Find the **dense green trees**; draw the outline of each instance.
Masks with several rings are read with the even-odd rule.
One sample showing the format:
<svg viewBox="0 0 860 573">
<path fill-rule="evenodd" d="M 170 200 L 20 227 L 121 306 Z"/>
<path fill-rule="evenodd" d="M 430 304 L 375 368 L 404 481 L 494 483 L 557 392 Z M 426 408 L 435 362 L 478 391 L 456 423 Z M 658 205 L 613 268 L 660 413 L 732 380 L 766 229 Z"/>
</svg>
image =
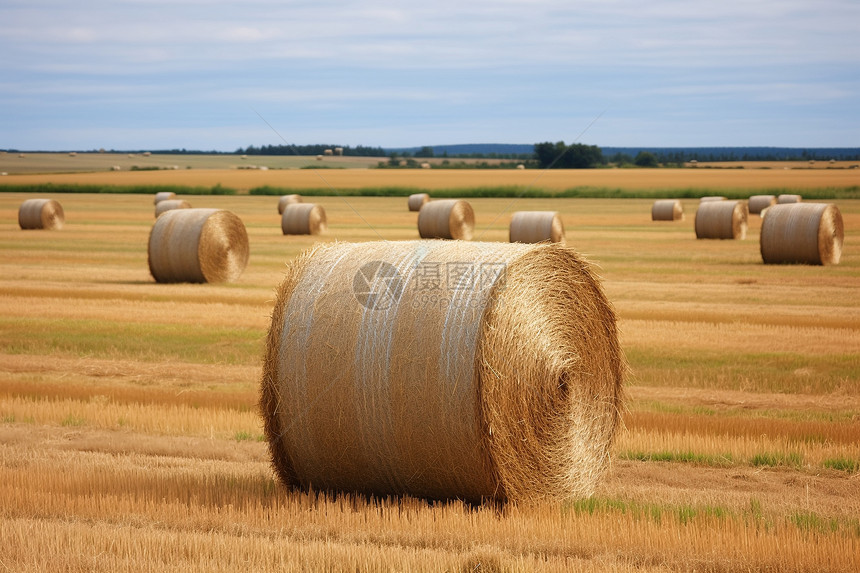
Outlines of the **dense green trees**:
<svg viewBox="0 0 860 573">
<path fill-rule="evenodd" d="M 535 144 L 534 149 L 540 168 L 593 168 L 605 163 L 600 147 L 581 144 L 573 144 L 566 146 L 562 140 L 556 143 L 546 142 Z"/>
</svg>

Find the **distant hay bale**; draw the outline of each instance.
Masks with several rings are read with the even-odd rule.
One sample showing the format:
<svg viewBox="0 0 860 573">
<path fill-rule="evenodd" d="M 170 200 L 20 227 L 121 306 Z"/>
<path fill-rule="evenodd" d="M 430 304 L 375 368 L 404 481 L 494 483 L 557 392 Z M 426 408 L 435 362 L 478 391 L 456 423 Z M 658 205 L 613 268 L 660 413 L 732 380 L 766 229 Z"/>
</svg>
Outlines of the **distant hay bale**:
<svg viewBox="0 0 860 573">
<path fill-rule="evenodd" d="M 778 204 L 767 209 L 767 216 L 763 219 L 760 237 L 760 253 L 765 264 L 795 263 L 800 264 L 823 265 L 838 264 L 841 258 L 844 235 L 843 219 L 837 206 L 833 204 L 817 203 Z"/>
<path fill-rule="evenodd" d="M 777 198 L 777 204 L 791 204 L 798 203 L 802 201 L 802 196 L 797 194 L 780 194 Z"/>
<path fill-rule="evenodd" d="M 335 147 L 334 150 L 334 154 L 338 156 L 343 156 L 343 151 L 344 151 L 342 147 Z"/>
<path fill-rule="evenodd" d="M 77 153 L 75 152 L 70 152 L 68 153 L 69 157 L 76 157 L 77 155 Z"/>
<path fill-rule="evenodd" d="M 433 238 L 448 239 L 471 240 L 474 227 L 474 212 L 470 204 L 463 200 L 448 199 L 429 202 L 420 208 L 417 224 L 420 238 Z"/>
<path fill-rule="evenodd" d="M 333 150 L 331 149 L 325 149 L 323 153 L 326 156 L 332 156 L 333 154 Z"/>
<path fill-rule="evenodd" d="M 417 193 L 409 195 L 408 200 L 408 210 L 416 212 L 421 210 L 422 206 L 430 201 L 430 196 L 426 193 Z"/>
<path fill-rule="evenodd" d="M 684 214 L 682 205 L 679 200 L 672 199 L 656 200 L 652 206 L 651 215 L 652 221 L 675 221 L 684 219 Z"/>
<path fill-rule="evenodd" d="M 727 198 L 723 196 L 705 196 L 700 198 L 700 203 L 710 202 L 717 201 L 725 201 Z"/>
<path fill-rule="evenodd" d="M 424 162 L 420 164 L 420 167 L 423 169 L 430 169 L 431 167 L 430 163 L 426 162 Z"/>
<path fill-rule="evenodd" d="M 288 194 L 280 197 L 278 204 L 278 213 L 282 214 L 287 205 L 298 203 L 302 203 L 302 197 L 297 194 Z"/>
<path fill-rule="evenodd" d="M 59 230 L 63 228 L 64 224 L 64 211 L 60 203 L 52 199 L 28 199 L 23 202 L 19 208 L 18 217 L 19 225 L 22 230 L 33 230 L 37 229 L 48 230 Z"/>
<path fill-rule="evenodd" d="M 170 209 L 157 218 L 150 234 L 148 246 L 148 259 L 150 271 L 154 279 L 160 283 L 174 283 L 179 282 L 202 283 L 230 282 L 236 280 L 247 266 L 249 255 L 248 235 L 240 218 L 226 209 Z"/>
<path fill-rule="evenodd" d="M 18 157 L 21 158 L 25 158 L 25 154 L 23 153 L 19 153 Z"/>
<path fill-rule="evenodd" d="M 526 167 L 522 164 L 518 164 L 516 167 L 516 169 L 520 170 L 524 170 L 525 168 Z"/>
<path fill-rule="evenodd" d="M 167 200 L 159 201 L 155 207 L 155 216 L 156 218 L 164 212 L 175 209 L 190 209 L 192 205 L 188 202 L 180 199 L 169 199 Z"/>
<path fill-rule="evenodd" d="M 775 204 L 777 200 L 774 195 L 754 195 L 749 198 L 748 202 L 749 214 L 757 214 L 761 216 L 763 210 Z"/>
<path fill-rule="evenodd" d="M 111 169 L 113 171 L 119 171 L 121 170 L 121 166 L 117 165 L 113 165 Z"/>
<path fill-rule="evenodd" d="M 151 152 L 147 151 L 145 152 L 144 152 L 141 154 L 145 157 L 149 157 L 151 156 Z"/>
<path fill-rule="evenodd" d="M 314 235 L 324 233 L 327 229 L 327 220 L 325 211 L 323 207 L 319 205 L 310 203 L 294 203 L 285 206 L 282 216 L 281 227 L 284 235 Z"/>
<path fill-rule="evenodd" d="M 697 239 L 729 239 L 744 240 L 746 235 L 748 220 L 748 209 L 746 203 L 742 201 L 713 201 L 700 204 L 697 210 L 695 218 L 695 230 Z"/>
<path fill-rule="evenodd" d="M 261 385 L 260 405 L 272 463 L 282 482 L 291 487 L 450 499 L 532 502 L 569 499 L 591 494 L 608 464 L 613 439 L 619 424 L 625 363 L 618 336 L 615 314 L 589 264 L 573 251 L 556 244 L 536 245 L 431 241 L 335 243 L 318 247 L 292 260 L 277 293 L 268 334 Z M 437 277 L 436 290 L 428 291 L 427 276 Z M 436 294 L 440 304 L 428 307 L 428 294 Z"/>
<path fill-rule="evenodd" d="M 156 192 L 154 199 L 154 203 L 156 206 L 159 202 L 167 200 L 171 200 L 176 198 L 176 194 L 173 192 L 162 191 L 164 192 Z"/>
<path fill-rule="evenodd" d="M 321 161 L 323 160 L 323 156 L 321 155 L 317 155 L 316 158 L 317 161 Z"/>
<path fill-rule="evenodd" d="M 564 243 L 564 228 L 561 218 L 557 212 L 545 211 L 522 211 L 513 213 L 509 228 L 509 242 L 514 243 L 537 243 L 547 241 L 555 243 Z"/>
</svg>

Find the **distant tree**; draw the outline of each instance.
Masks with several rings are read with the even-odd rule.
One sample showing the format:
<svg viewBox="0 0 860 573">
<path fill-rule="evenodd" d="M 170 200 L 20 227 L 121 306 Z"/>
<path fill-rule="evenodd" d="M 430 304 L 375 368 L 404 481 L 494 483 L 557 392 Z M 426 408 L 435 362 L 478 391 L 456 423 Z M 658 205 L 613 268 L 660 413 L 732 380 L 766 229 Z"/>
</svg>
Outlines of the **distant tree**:
<svg viewBox="0 0 860 573">
<path fill-rule="evenodd" d="M 434 157 L 434 151 L 432 147 L 428 146 L 422 146 L 421 149 L 415 152 L 415 157 L 429 158 Z"/>
<path fill-rule="evenodd" d="M 534 151 L 536 157 L 541 168 L 592 168 L 604 163 L 602 152 L 599 147 L 582 144 L 573 144 L 567 147 L 562 140 L 556 143 L 546 142 L 535 144 Z"/>
<path fill-rule="evenodd" d="M 648 151 L 643 150 L 638 153 L 634 160 L 634 165 L 641 167 L 658 167 L 659 163 L 655 154 Z"/>
</svg>

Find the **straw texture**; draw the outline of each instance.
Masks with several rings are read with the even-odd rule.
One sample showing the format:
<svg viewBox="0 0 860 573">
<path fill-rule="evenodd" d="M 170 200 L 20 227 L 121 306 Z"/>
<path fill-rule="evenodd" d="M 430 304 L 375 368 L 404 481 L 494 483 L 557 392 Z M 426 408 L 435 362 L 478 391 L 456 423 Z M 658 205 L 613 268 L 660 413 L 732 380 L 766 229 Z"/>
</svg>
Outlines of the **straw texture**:
<svg viewBox="0 0 860 573">
<path fill-rule="evenodd" d="M 287 205 L 299 203 L 302 203 L 302 197 L 297 194 L 288 194 L 280 197 L 278 204 L 278 213 L 282 214 Z"/>
<path fill-rule="evenodd" d="M 776 204 L 776 197 L 773 195 L 754 195 L 749 198 L 748 202 L 749 214 L 757 214 L 761 216 L 763 210 L 764 210 L 771 206 Z"/>
<path fill-rule="evenodd" d="M 19 225 L 22 230 L 33 230 L 37 229 L 48 230 L 60 230 L 64 225 L 64 211 L 59 202 L 51 199 L 28 199 L 23 202 L 19 208 L 18 217 Z"/>
<path fill-rule="evenodd" d="M 796 203 L 779 205 L 768 208 L 767 217 L 763 219 L 760 237 L 760 249 L 763 261 L 767 264 L 794 263 L 817 265 L 825 265 L 836 264 L 840 262 L 844 236 L 843 218 L 837 206 L 833 204 Z"/>
<path fill-rule="evenodd" d="M 199 283 L 229 282 L 238 279 L 247 265 L 249 256 L 249 248 L 247 232 L 240 218 L 231 212 L 222 209 L 178 209 L 166 211 L 157 218 L 149 236 L 148 257 L 150 271 L 155 280 L 160 283 L 188 282 Z"/>
<path fill-rule="evenodd" d="M 700 203 L 710 202 L 717 201 L 725 201 L 727 197 L 721 196 L 705 196 L 700 198 Z"/>
<path fill-rule="evenodd" d="M 171 200 L 176 198 L 176 194 L 173 192 L 156 192 L 154 199 L 154 204 L 156 205 L 160 202 L 166 200 Z"/>
<path fill-rule="evenodd" d="M 474 228 L 474 212 L 470 204 L 463 200 L 447 199 L 429 202 L 422 206 L 419 213 L 417 225 L 420 237 L 425 238 L 471 240 Z"/>
<path fill-rule="evenodd" d="M 669 199 L 655 201 L 652 207 L 651 215 L 652 221 L 675 221 L 685 219 L 682 205 L 679 200 Z"/>
<path fill-rule="evenodd" d="M 565 243 L 563 222 L 557 212 L 541 211 L 523 211 L 512 214 L 509 230 L 509 242 L 530 243 L 537 243 L 545 241 L 557 243 Z"/>
<path fill-rule="evenodd" d="M 797 203 L 802 201 L 801 195 L 793 194 L 780 194 L 777 198 L 777 204 L 790 204 Z"/>
<path fill-rule="evenodd" d="M 409 195 L 408 200 L 408 209 L 415 212 L 420 211 L 422 206 L 430 201 L 429 194 L 425 193 L 418 193 Z"/>
<path fill-rule="evenodd" d="M 325 211 L 322 206 L 309 203 L 293 203 L 285 206 L 282 216 L 281 226 L 283 234 L 288 235 L 314 235 L 324 233 L 327 229 L 327 220 Z"/>
<path fill-rule="evenodd" d="M 261 410 L 273 465 L 286 485 L 379 494 L 404 494 L 443 499 L 536 501 L 589 495 L 607 464 L 617 424 L 626 364 L 619 344 L 615 315 L 589 265 L 573 251 L 558 245 L 416 241 L 327 244 L 293 260 L 278 290 L 269 331 L 261 385 Z"/>
<path fill-rule="evenodd" d="M 155 210 L 155 217 L 157 217 L 166 211 L 177 209 L 191 209 L 191 204 L 185 200 L 175 199 L 168 199 L 156 203 Z"/>
<path fill-rule="evenodd" d="M 743 240 L 746 236 L 748 220 L 748 209 L 746 203 L 742 201 L 714 201 L 710 202 L 700 203 L 695 216 L 695 230 L 697 239 L 734 239 Z"/>
</svg>

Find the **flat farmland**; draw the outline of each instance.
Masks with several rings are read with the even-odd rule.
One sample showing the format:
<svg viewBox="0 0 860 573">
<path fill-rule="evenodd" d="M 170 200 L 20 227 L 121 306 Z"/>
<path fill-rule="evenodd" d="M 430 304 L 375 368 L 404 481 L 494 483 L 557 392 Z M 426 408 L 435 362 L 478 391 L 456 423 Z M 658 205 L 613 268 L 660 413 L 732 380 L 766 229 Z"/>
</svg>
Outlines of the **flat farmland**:
<svg viewBox="0 0 860 573">
<path fill-rule="evenodd" d="M 827 267 L 762 265 L 758 247 L 760 219 L 754 215 L 745 241 L 697 241 L 692 227 L 697 201 L 684 201 L 685 221 L 650 222 L 650 199 L 472 199 L 478 240 L 505 241 L 512 210 L 558 210 L 565 222 L 567 243 L 595 264 L 619 317 L 622 345 L 630 363 L 624 425 L 614 446 L 611 470 L 593 498 L 536 507 L 480 507 L 408 498 L 377 499 L 283 489 L 270 469 L 256 405 L 263 347 L 274 295 L 286 262 L 317 242 L 417 239 L 416 214 L 406 211 L 406 198 L 317 197 L 329 217 L 329 232 L 317 237 L 282 236 L 276 196 L 187 196 L 193 207 L 219 207 L 237 213 L 249 230 L 250 264 L 237 282 L 224 285 L 156 285 L 147 268 L 147 240 L 154 218 L 152 195 L 58 194 L 67 218 L 62 231 L 20 231 L 17 207 L 31 195 L 3 192 L 0 201 L 0 566 L 13 571 L 236 570 L 620 571 L 857 571 L 860 561 L 860 200 L 838 200 L 847 231 L 841 265 Z M 401 173 L 354 170 L 257 172 L 189 171 L 99 174 L 121 185 L 124 177 L 200 177 L 193 185 L 290 186 L 279 179 L 217 179 L 229 177 L 325 177 L 334 187 L 383 185 L 362 177 L 391 177 L 384 185 L 400 185 Z M 410 187 L 489 185 L 458 172 L 424 171 L 411 174 Z M 759 185 L 753 171 L 700 170 L 719 177 L 732 189 Z M 546 172 L 534 185 L 570 187 L 587 174 Z M 648 185 L 689 176 L 690 170 L 636 171 Z M 818 182 L 825 187 L 856 184 L 857 171 L 823 171 L 816 176 L 853 175 L 855 183 Z M 799 189 L 807 171 L 788 171 L 792 183 L 766 183 Z M 498 173 L 532 182 L 538 173 Z M 42 176 L 3 177 L 19 182 Z"/>
</svg>

